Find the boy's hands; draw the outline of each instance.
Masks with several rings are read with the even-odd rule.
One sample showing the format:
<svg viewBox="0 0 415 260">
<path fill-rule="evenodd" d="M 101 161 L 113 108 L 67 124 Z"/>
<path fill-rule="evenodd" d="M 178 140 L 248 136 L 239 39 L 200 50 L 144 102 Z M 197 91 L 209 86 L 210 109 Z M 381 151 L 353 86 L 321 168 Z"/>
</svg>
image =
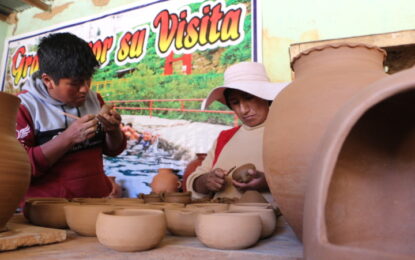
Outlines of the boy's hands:
<svg viewBox="0 0 415 260">
<path fill-rule="evenodd" d="M 119 125 L 121 124 L 121 117 L 116 111 L 112 109 L 114 107 L 111 105 L 104 104 L 101 109 L 100 113 L 97 116 L 97 118 L 101 124 L 105 132 L 112 132 L 120 129 Z"/>
<path fill-rule="evenodd" d="M 73 144 L 84 142 L 86 140 L 93 137 L 96 133 L 99 121 L 97 120 L 95 115 L 89 114 L 78 119 L 71 124 L 63 133 L 68 140 Z"/>
</svg>

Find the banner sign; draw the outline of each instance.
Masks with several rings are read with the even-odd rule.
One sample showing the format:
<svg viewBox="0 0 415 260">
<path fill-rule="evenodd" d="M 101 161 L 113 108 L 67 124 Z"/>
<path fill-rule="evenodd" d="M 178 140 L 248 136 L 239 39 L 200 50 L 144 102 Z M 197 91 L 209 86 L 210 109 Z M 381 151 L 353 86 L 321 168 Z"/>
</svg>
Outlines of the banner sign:
<svg viewBox="0 0 415 260">
<path fill-rule="evenodd" d="M 257 60 L 259 51 L 258 32 L 256 17 L 256 6 L 255 1 L 220 0 L 216 1 L 180 0 L 182 1 L 154 1 L 87 20 L 66 25 L 25 36 L 15 36 L 6 41 L 2 65 L 2 90 L 14 93 L 19 91 L 19 86 L 39 68 L 36 52 L 36 46 L 40 39 L 48 34 L 64 31 L 74 33 L 88 42 L 101 65 L 96 77 L 97 80 L 110 80 L 117 77 L 123 70 L 132 72 L 140 62 L 148 62 L 144 59 L 149 55 L 158 59 L 157 63 L 164 61 L 162 74 L 166 75 L 174 73 L 171 67 L 174 56 L 180 56 L 186 75 L 198 73 L 197 69 L 191 69 L 192 65 L 198 64 L 185 56 L 194 54 L 202 56 L 213 55 L 213 52 L 221 52 L 232 47 L 235 53 L 227 53 L 227 56 L 232 56 L 230 61 L 223 60 L 212 66 L 213 72 L 220 72 L 227 65 L 244 60 Z M 110 65 L 112 74 L 103 76 L 102 74 Z"/>
</svg>

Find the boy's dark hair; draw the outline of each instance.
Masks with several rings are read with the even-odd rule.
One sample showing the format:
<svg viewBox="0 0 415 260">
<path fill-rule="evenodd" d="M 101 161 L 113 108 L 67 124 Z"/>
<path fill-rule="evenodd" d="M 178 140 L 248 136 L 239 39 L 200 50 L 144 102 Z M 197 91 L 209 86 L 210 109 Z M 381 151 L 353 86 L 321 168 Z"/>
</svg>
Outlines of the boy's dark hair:
<svg viewBox="0 0 415 260">
<path fill-rule="evenodd" d="M 39 72 L 48 74 L 53 79 L 55 83 L 58 83 L 61 78 L 70 78 L 82 80 L 86 80 L 90 79 L 99 65 L 97 60 L 87 42 L 70 33 L 55 33 L 42 38 L 39 44 L 37 53 L 39 60 Z"/>
</svg>

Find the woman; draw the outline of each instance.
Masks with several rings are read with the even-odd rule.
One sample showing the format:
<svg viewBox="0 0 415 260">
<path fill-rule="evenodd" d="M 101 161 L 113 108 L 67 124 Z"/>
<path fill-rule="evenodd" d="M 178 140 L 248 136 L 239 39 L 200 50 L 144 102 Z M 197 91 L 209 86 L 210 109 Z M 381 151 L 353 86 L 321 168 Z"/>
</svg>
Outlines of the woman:
<svg viewBox="0 0 415 260">
<path fill-rule="evenodd" d="M 205 109 L 215 100 L 227 105 L 230 109 L 234 111 L 242 122 L 241 126 L 227 130 L 221 132 L 202 164 L 188 178 L 186 184 L 188 190 L 192 192 L 194 199 L 206 198 L 214 193 L 214 198 L 239 198 L 244 190 L 259 190 L 270 202 L 272 198 L 269 194 L 268 187 L 263 170 L 262 148 L 264 124 L 268 114 L 270 104 L 275 97 L 287 84 L 283 83 L 270 83 L 262 64 L 253 62 L 243 62 L 230 66 L 224 73 L 224 85 L 213 89 L 202 105 L 202 109 Z M 256 166 L 256 171 L 251 170 L 250 174 L 253 178 L 250 182 L 246 183 L 237 182 L 226 174 L 231 168 L 240 166 L 249 162 Z"/>
</svg>

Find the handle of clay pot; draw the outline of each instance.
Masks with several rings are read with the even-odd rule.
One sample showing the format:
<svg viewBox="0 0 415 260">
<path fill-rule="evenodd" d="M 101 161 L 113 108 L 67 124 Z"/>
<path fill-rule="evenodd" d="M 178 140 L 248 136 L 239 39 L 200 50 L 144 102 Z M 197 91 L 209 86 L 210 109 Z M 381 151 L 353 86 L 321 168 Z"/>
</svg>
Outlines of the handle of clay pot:
<svg viewBox="0 0 415 260">
<path fill-rule="evenodd" d="M 182 187 L 182 183 L 179 181 L 177 181 L 177 189 L 180 189 Z"/>
</svg>

